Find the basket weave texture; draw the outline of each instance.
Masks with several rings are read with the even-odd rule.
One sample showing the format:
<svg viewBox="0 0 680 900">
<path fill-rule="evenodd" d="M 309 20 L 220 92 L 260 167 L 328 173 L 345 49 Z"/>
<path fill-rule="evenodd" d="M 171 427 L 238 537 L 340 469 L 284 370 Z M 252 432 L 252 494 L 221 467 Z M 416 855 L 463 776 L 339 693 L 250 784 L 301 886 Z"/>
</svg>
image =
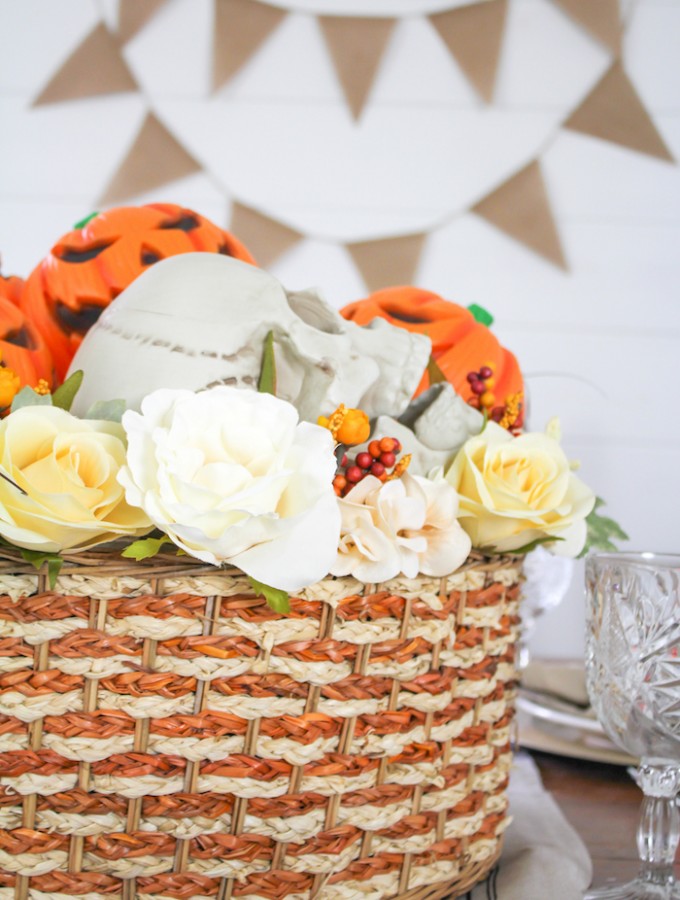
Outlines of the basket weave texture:
<svg viewBox="0 0 680 900">
<path fill-rule="evenodd" d="M 470 558 L 464 567 L 447 578 L 396 579 L 380 585 L 364 585 L 350 578 L 329 578 L 300 593 L 286 618 L 271 611 L 238 570 L 218 570 L 169 555 L 132 565 L 110 550 L 68 557 L 53 592 L 44 576 L 7 552 L 0 562 L 0 898 L 123 900 L 244 897 L 253 900 L 366 900 L 455 897 L 484 876 L 497 858 L 507 818 L 505 789 L 511 759 L 509 739 L 516 676 L 513 659 L 520 571 L 518 560 Z"/>
</svg>

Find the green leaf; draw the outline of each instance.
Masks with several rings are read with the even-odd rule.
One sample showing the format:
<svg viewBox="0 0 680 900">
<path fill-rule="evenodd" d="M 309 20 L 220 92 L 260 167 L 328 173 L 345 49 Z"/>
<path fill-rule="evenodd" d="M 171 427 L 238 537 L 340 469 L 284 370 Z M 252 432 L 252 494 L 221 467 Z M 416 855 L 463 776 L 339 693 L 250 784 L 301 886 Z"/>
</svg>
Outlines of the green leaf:
<svg viewBox="0 0 680 900">
<path fill-rule="evenodd" d="M 73 227 L 74 230 L 79 230 L 84 228 L 87 223 L 94 218 L 100 214 L 96 211 L 89 214 L 89 215 L 75 223 Z"/>
<path fill-rule="evenodd" d="M 126 558 L 130 558 L 139 561 L 151 558 L 158 554 L 164 545 L 168 543 L 172 543 L 171 539 L 165 534 L 160 537 L 151 537 L 138 540 L 130 544 L 122 551 L 121 555 Z"/>
<path fill-rule="evenodd" d="M 50 552 L 29 550 L 24 548 L 17 548 L 24 560 L 30 563 L 37 569 L 41 569 L 44 563 L 47 563 L 48 575 L 50 589 L 54 590 L 58 576 L 63 564 L 63 558 L 58 554 Z"/>
<path fill-rule="evenodd" d="M 115 399 L 106 401 L 97 401 L 90 407 L 85 416 L 85 419 L 94 420 L 102 420 L 120 423 L 122 419 L 122 416 L 126 409 L 126 401 L 122 399 Z"/>
<path fill-rule="evenodd" d="M 262 361 L 260 377 L 258 383 L 258 391 L 262 393 L 269 393 L 276 396 L 276 365 L 274 349 L 274 338 L 273 331 L 269 330 L 264 343 Z"/>
<path fill-rule="evenodd" d="M 77 370 L 59 387 L 52 393 L 52 402 L 54 406 L 69 411 L 82 382 L 84 374 L 82 370 Z"/>
<path fill-rule="evenodd" d="M 260 582 L 248 575 L 248 580 L 256 595 L 263 597 L 271 609 L 280 614 L 287 615 L 290 611 L 289 594 L 284 591 L 270 586 Z"/>
<path fill-rule="evenodd" d="M 52 406 L 52 396 L 48 394 L 39 394 L 28 386 L 24 386 L 15 396 L 12 402 L 11 408 L 11 412 L 15 412 L 19 409 L 29 406 Z"/>
<path fill-rule="evenodd" d="M 614 540 L 624 541 L 629 539 L 627 533 L 620 527 L 616 521 L 608 517 L 601 516 L 598 511 L 605 504 L 603 500 L 597 497 L 593 509 L 586 519 L 587 533 L 586 541 L 583 550 L 579 556 L 585 556 L 590 549 L 612 552 L 619 550 Z"/>
<path fill-rule="evenodd" d="M 477 322 L 486 326 L 489 327 L 493 324 L 494 319 L 491 313 L 488 312 L 485 308 L 473 303 L 467 307 L 468 310 L 473 316 Z"/>
<path fill-rule="evenodd" d="M 429 378 L 430 385 L 446 382 L 448 380 L 433 356 L 430 356 L 427 366 L 427 370 Z"/>
</svg>

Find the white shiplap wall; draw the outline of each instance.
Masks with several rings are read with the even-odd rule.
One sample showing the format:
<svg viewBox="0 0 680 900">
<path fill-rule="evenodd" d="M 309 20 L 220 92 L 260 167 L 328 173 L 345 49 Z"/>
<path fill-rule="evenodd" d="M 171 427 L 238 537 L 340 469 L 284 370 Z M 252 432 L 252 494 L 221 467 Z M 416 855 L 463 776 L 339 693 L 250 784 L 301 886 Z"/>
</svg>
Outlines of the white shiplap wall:
<svg viewBox="0 0 680 900">
<path fill-rule="evenodd" d="M 0 0 L 0 31 L 5 49 L 0 56 L 0 245 L 4 272 L 26 275 L 57 238 L 94 207 L 95 201 L 132 143 L 146 110 L 152 107 L 209 171 L 133 201 L 162 200 L 181 202 L 226 225 L 232 197 L 312 235 L 271 268 L 290 287 L 319 286 L 336 306 L 365 295 L 361 279 L 338 242 L 430 229 L 416 282 L 462 304 L 479 303 L 495 313 L 497 335 L 519 356 L 530 388 L 532 427 L 539 428 L 556 412 L 561 415 L 566 449 L 582 461 L 582 475 L 608 502 L 608 510 L 630 531 L 632 547 L 680 551 L 680 414 L 676 387 L 680 379 L 680 168 L 592 139 L 555 129 L 611 62 L 606 51 L 547 0 L 511 0 L 495 104 L 483 107 L 426 19 L 412 13 L 435 6 L 412 4 L 396 29 L 361 122 L 351 120 L 314 17 L 302 11 L 290 15 L 236 78 L 213 98 L 208 92 L 211 7 L 209 0 L 170 0 L 155 20 L 126 47 L 126 57 L 145 92 L 31 109 L 30 100 L 102 14 L 115 21 L 115 1 Z M 621 4 L 628 25 L 624 46 L 625 66 L 671 151 L 680 159 L 680 1 L 634 0 Z M 464 210 L 539 152 L 571 272 L 560 272 Z M 542 654 L 570 656 L 582 652 L 583 612 L 580 565 L 566 602 L 541 622 L 533 645 Z M 297 4 L 313 10 L 315 0 Z"/>
</svg>

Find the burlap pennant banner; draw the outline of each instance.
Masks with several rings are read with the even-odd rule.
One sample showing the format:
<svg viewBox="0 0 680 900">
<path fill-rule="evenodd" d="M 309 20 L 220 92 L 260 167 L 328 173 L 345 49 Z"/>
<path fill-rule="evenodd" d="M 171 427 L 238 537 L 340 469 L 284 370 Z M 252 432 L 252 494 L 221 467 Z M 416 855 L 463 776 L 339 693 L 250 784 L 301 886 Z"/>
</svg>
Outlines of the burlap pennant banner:
<svg viewBox="0 0 680 900">
<path fill-rule="evenodd" d="M 386 47 L 397 20 L 390 18 L 350 17 L 338 16 L 319 16 L 318 20 L 338 77 L 353 117 L 359 119 L 371 89 Z"/>
<path fill-rule="evenodd" d="M 103 207 L 118 203 L 140 194 L 145 193 L 202 170 L 202 166 L 178 141 L 153 113 L 148 113 L 130 151 L 98 200 L 96 205 Z"/>
<path fill-rule="evenodd" d="M 303 239 L 303 234 L 257 211 L 238 202 L 233 202 L 230 229 L 252 252 L 259 265 L 266 268 Z"/>
<path fill-rule="evenodd" d="M 215 91 L 228 82 L 256 51 L 287 14 L 285 10 L 252 0 L 214 0 L 213 56 L 212 77 L 212 85 Z"/>
<path fill-rule="evenodd" d="M 488 103 L 492 102 L 507 13 L 507 0 L 486 0 L 481 2 L 430 15 L 429 19 L 466 76 L 484 101 Z"/>
<path fill-rule="evenodd" d="M 118 37 L 123 44 L 131 40 L 153 17 L 165 4 L 167 0 L 119 0 L 118 17 Z"/>
<path fill-rule="evenodd" d="M 138 86 L 122 55 L 119 42 L 109 31 L 103 23 L 99 23 L 87 36 L 53 75 L 32 104 L 36 106 L 80 99 L 90 97 L 138 90 Z"/>
<path fill-rule="evenodd" d="M 557 229 L 554 221 L 546 188 L 539 162 L 533 161 L 476 204 L 471 210 L 506 234 L 564 270 L 568 268 Z"/>
<path fill-rule="evenodd" d="M 368 289 L 372 291 L 388 286 L 406 285 L 414 283 L 425 239 L 427 233 L 418 233 L 409 235 L 345 244 Z"/>
<path fill-rule="evenodd" d="M 565 128 L 621 145 L 630 149 L 668 161 L 675 162 L 674 158 L 659 133 L 623 68 L 621 62 L 616 60 L 594 88 L 563 124 Z"/>
<path fill-rule="evenodd" d="M 622 30 L 619 7 L 619 0 L 554 0 L 571 18 L 585 29 L 615 54 L 619 54 L 621 47 L 621 36 Z"/>
</svg>

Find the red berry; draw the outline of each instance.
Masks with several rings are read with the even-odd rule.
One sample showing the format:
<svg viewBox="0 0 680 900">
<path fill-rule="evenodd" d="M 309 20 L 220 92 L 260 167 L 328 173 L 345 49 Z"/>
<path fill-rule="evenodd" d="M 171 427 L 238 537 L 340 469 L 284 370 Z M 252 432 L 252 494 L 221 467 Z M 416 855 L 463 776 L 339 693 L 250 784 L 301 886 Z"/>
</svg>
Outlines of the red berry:
<svg viewBox="0 0 680 900">
<path fill-rule="evenodd" d="M 342 468 L 346 468 L 349 464 L 349 460 L 347 455 L 345 452 L 342 457 L 341 462 L 340 464 Z"/>
<path fill-rule="evenodd" d="M 368 469 L 373 462 L 373 458 L 370 453 L 364 451 L 357 454 L 355 462 L 356 462 L 356 465 L 363 469 Z"/>
<path fill-rule="evenodd" d="M 470 387 L 473 393 L 478 395 L 485 394 L 486 388 L 483 382 L 478 380 L 472 383 L 471 383 Z"/>
<path fill-rule="evenodd" d="M 378 459 L 381 453 L 380 444 L 379 440 L 372 440 L 368 446 L 368 451 L 374 459 Z"/>
<path fill-rule="evenodd" d="M 469 383 L 472 384 L 477 381 L 479 380 L 479 374 L 476 372 L 472 371 L 467 374 L 466 378 Z"/>
<path fill-rule="evenodd" d="M 372 465 L 370 470 L 371 474 L 379 478 L 379 477 L 383 475 L 385 471 L 385 466 L 380 462 L 374 462 Z"/>
<path fill-rule="evenodd" d="M 389 437 L 384 437 L 379 441 L 381 453 L 390 453 L 394 451 L 394 439 Z"/>
<path fill-rule="evenodd" d="M 491 419 L 496 422 L 500 422 L 503 417 L 504 413 L 504 407 L 500 406 L 492 408 L 491 415 Z"/>
<path fill-rule="evenodd" d="M 394 454 L 398 454 L 401 452 L 402 448 L 401 443 L 395 438 L 393 438 L 394 443 L 395 445 L 393 449 Z"/>
<path fill-rule="evenodd" d="M 348 482 L 356 484 L 364 477 L 364 473 L 357 465 L 353 465 L 348 467 L 346 471 L 345 476 Z"/>
<path fill-rule="evenodd" d="M 386 468 L 390 468 L 395 465 L 396 459 L 396 455 L 392 452 L 383 452 L 380 457 L 380 461 Z"/>
<path fill-rule="evenodd" d="M 480 369 L 479 374 L 480 378 L 485 380 L 493 376 L 493 370 L 488 366 L 484 366 Z"/>
</svg>

